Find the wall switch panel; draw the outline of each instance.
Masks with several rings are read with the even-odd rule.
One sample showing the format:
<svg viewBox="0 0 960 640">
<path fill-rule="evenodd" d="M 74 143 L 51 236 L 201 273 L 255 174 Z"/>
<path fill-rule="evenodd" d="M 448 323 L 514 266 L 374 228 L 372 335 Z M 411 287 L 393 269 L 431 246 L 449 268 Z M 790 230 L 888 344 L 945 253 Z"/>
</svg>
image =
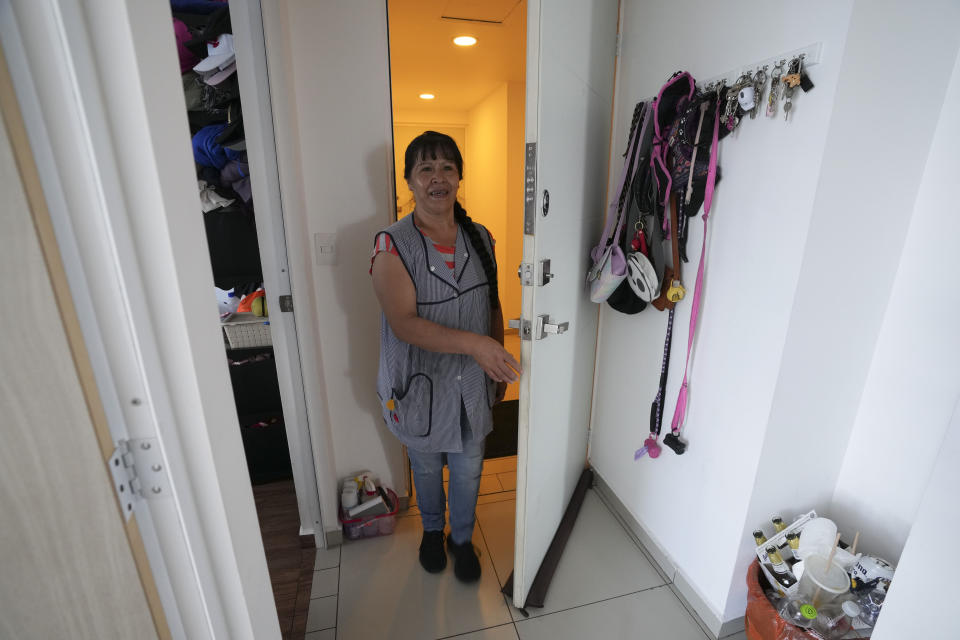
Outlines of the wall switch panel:
<svg viewBox="0 0 960 640">
<path fill-rule="evenodd" d="M 316 265 L 333 265 L 337 263 L 336 240 L 336 234 L 320 233 L 314 233 Z"/>
</svg>

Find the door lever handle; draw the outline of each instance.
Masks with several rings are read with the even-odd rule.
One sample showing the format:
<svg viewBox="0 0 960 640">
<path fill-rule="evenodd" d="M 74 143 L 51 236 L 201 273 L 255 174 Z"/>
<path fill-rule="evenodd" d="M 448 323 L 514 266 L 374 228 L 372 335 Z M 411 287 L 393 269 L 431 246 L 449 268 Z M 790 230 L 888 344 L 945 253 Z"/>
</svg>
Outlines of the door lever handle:
<svg viewBox="0 0 960 640">
<path fill-rule="evenodd" d="M 565 322 L 554 324 L 544 322 L 542 326 L 544 333 L 555 334 L 561 334 L 567 331 L 569 327 L 569 322 Z"/>
<path fill-rule="evenodd" d="M 569 322 L 553 323 L 549 323 L 549 316 L 545 315 L 539 315 L 533 322 L 527 321 L 517 318 L 508 320 L 508 327 L 511 328 L 519 329 L 521 340 L 541 340 L 549 334 L 559 335 L 566 332 L 569 328 Z"/>
</svg>

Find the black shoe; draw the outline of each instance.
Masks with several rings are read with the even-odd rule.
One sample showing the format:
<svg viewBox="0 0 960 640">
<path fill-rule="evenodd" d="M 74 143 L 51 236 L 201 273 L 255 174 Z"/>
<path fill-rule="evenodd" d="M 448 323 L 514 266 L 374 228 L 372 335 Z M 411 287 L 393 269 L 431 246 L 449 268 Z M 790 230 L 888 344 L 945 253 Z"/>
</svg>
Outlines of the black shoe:
<svg viewBox="0 0 960 640">
<path fill-rule="evenodd" d="M 425 531 L 423 535 L 419 551 L 419 559 L 420 563 L 425 570 L 430 573 L 437 573 L 442 571 L 445 567 L 447 563 L 447 558 L 444 549 L 444 535 L 442 531 Z"/>
<path fill-rule="evenodd" d="M 447 544 L 448 548 L 454 557 L 454 572 L 456 577 L 462 582 L 468 583 L 478 580 L 481 574 L 481 567 L 474 547 L 471 541 L 461 544 L 457 544 L 453 542 L 452 537 L 447 537 Z"/>
</svg>

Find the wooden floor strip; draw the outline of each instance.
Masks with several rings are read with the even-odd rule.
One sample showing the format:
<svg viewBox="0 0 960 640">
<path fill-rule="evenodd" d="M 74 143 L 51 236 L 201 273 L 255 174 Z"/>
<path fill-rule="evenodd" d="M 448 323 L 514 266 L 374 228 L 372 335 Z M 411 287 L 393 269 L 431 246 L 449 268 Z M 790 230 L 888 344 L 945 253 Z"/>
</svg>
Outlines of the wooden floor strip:
<svg viewBox="0 0 960 640">
<path fill-rule="evenodd" d="M 312 587 L 316 549 L 312 536 L 299 536 L 300 523 L 297 503 L 292 479 L 253 486 L 255 502 L 283 640 L 303 640 Z"/>
</svg>

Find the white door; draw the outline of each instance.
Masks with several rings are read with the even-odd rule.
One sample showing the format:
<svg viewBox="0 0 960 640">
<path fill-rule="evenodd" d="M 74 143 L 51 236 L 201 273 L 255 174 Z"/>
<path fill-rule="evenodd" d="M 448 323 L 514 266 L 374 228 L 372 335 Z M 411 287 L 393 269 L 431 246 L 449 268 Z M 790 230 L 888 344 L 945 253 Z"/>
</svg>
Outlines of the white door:
<svg viewBox="0 0 960 640">
<path fill-rule="evenodd" d="M 528 170 L 523 263 L 537 265 L 549 259 L 552 277 L 546 285 L 523 287 L 522 365 L 520 396 L 516 529 L 513 597 L 515 606 L 522 607 L 586 462 L 598 314 L 597 306 L 590 302 L 584 284 L 589 249 L 601 230 L 607 181 L 619 6 L 618 0 L 528 0 L 526 133 Z M 548 333 L 538 340 L 541 324 L 556 325 L 568 324 L 564 333 Z M 535 183 L 531 180 L 530 167 L 536 167 Z M 535 160 L 531 156 L 531 143 L 536 143 Z"/>
</svg>

